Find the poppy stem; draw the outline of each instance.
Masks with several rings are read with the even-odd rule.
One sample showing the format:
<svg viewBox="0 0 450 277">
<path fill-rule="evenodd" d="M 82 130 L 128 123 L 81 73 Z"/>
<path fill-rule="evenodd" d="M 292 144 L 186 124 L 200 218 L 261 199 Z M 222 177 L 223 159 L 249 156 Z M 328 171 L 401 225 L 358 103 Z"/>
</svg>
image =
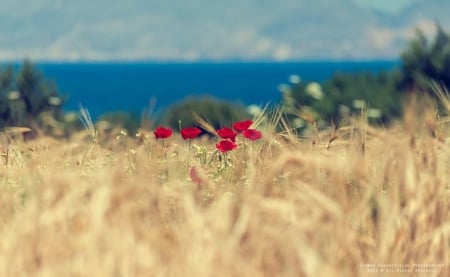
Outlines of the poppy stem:
<svg viewBox="0 0 450 277">
<path fill-rule="evenodd" d="M 188 154 L 187 158 L 186 165 L 188 168 L 190 164 L 190 160 L 191 144 L 191 139 L 189 139 L 188 144 Z"/>
<path fill-rule="evenodd" d="M 163 146 L 163 150 L 166 163 L 167 161 L 167 153 L 164 139 L 162 142 Z"/>
<path fill-rule="evenodd" d="M 165 160 L 165 165 L 166 163 L 165 169 L 166 177 L 167 179 L 169 174 L 168 169 L 168 160 L 167 149 L 165 144 L 165 140 L 162 141 L 163 145 L 163 149 Z"/>
</svg>

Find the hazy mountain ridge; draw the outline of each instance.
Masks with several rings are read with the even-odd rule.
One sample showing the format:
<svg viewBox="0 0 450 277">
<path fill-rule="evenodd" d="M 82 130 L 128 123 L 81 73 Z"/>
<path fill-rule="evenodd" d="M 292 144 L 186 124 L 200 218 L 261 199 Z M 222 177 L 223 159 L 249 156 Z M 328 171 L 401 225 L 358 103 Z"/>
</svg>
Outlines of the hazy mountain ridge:
<svg viewBox="0 0 450 277">
<path fill-rule="evenodd" d="M 301 0 L 270 1 L 252 0 L 242 1 L 234 0 L 215 2 L 203 0 L 179 1 L 125 1 L 112 4 L 108 0 L 70 2 L 59 0 L 36 0 L 31 3 L 23 0 L 8 3 L 0 8 L 0 15 L 3 19 L 0 25 L 0 59 L 20 59 L 24 56 L 44 60 L 123 60 L 148 59 L 166 60 L 231 59 L 267 59 L 271 60 L 300 59 L 363 59 L 396 57 L 417 25 L 431 30 L 434 20 L 439 20 L 445 29 L 450 27 L 450 20 L 445 11 L 450 10 L 450 0 L 415 1 L 398 13 L 381 12 L 365 7 L 350 0 L 323 0 L 312 2 Z"/>
</svg>

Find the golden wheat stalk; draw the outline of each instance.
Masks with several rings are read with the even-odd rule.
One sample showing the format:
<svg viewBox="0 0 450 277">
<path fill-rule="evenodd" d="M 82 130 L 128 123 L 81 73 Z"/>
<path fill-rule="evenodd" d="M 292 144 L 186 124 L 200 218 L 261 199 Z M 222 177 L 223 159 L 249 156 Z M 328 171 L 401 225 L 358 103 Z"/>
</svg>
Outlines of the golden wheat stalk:
<svg viewBox="0 0 450 277">
<path fill-rule="evenodd" d="M 79 108 L 80 110 L 80 117 L 79 115 L 80 120 L 85 128 L 88 132 L 91 138 L 94 143 L 97 143 L 98 139 L 98 135 L 97 130 L 96 130 L 89 112 L 87 109 L 80 104 Z"/>
</svg>

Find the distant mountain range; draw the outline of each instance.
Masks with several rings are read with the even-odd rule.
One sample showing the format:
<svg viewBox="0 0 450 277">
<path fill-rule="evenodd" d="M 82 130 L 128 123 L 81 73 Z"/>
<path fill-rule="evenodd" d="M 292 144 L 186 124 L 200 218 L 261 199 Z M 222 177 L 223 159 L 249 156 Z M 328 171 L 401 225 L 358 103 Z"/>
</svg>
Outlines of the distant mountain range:
<svg viewBox="0 0 450 277">
<path fill-rule="evenodd" d="M 435 20 L 439 22 L 447 31 L 450 27 L 450 0 L 413 0 L 399 11 L 383 12 L 363 4 L 357 0 L 319 0 L 315 1 L 299 0 L 225 0 L 221 1 L 195 0 L 140 1 L 84 0 L 73 1 L 55 0 L 8 0 L 0 6 L 0 60 L 17 60 L 27 57 L 37 60 L 156 60 L 273 60 L 308 59 L 395 59 L 414 33 L 414 28 L 419 27 L 427 33 L 433 33 Z"/>
</svg>

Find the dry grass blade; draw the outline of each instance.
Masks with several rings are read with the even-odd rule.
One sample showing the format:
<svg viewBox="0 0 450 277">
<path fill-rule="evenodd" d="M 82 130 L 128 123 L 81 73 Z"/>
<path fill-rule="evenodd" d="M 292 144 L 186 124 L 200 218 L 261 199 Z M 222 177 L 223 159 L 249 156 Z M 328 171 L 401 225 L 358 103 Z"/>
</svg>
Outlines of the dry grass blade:
<svg viewBox="0 0 450 277">
<path fill-rule="evenodd" d="M 26 133 L 31 132 L 31 129 L 27 127 L 5 127 L 4 129 L 0 131 L 0 138 L 2 146 L 4 153 L 1 153 L 1 156 L 5 157 L 5 165 L 8 165 L 9 161 L 10 145 L 12 138 L 10 137 L 18 134 L 22 134 Z"/>
<path fill-rule="evenodd" d="M 89 111 L 80 104 L 80 114 L 81 116 L 79 117 L 83 125 L 88 132 L 93 142 L 96 143 L 98 140 L 98 135 L 97 130 L 96 130 L 91 117 Z"/>
<path fill-rule="evenodd" d="M 433 91 L 436 95 L 440 101 L 446 109 L 449 114 L 450 112 L 450 96 L 449 92 L 444 86 L 440 85 L 435 81 L 432 81 L 431 83 L 431 87 Z"/>
<path fill-rule="evenodd" d="M 21 134 L 29 132 L 31 132 L 31 129 L 27 127 L 5 127 L 4 129 L 0 131 L 0 134 Z"/>
<path fill-rule="evenodd" d="M 214 127 L 207 121 L 199 115 L 197 113 L 193 112 L 193 117 L 196 122 L 197 122 L 199 126 L 209 133 L 213 135 L 218 136 L 218 135 Z"/>
<path fill-rule="evenodd" d="M 267 121 L 268 116 L 270 107 L 270 103 L 268 103 L 254 115 L 253 121 L 252 128 L 257 128 L 263 123 Z"/>
</svg>

